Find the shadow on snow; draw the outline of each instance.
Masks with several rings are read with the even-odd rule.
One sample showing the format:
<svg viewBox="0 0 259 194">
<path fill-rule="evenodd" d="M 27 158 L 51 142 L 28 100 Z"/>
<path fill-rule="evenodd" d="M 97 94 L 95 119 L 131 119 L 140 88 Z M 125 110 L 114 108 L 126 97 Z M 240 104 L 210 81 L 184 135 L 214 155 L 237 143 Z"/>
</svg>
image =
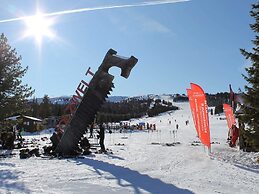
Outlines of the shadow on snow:
<svg viewBox="0 0 259 194">
<path fill-rule="evenodd" d="M 97 174 L 102 175 L 101 171 L 107 172 L 113 175 L 115 177 L 113 178 L 106 178 L 109 179 L 113 179 L 117 180 L 118 185 L 122 187 L 131 187 L 135 190 L 135 194 L 141 194 L 140 188 L 141 189 L 142 189 L 153 194 L 163 194 L 170 193 L 185 194 L 189 194 L 194 193 L 189 190 L 179 188 L 171 184 L 165 183 L 158 179 L 153 178 L 147 175 L 139 173 L 138 171 L 131 170 L 131 169 L 101 161 L 96 160 L 88 158 L 84 158 L 86 159 L 79 159 L 75 160 L 78 165 L 80 165 L 84 164 L 93 167 Z M 125 181 L 129 184 L 124 184 L 121 182 Z"/>
<path fill-rule="evenodd" d="M 259 174 L 259 165 L 252 167 L 242 165 L 238 164 L 235 164 L 233 165 L 241 169 L 252 172 L 258 174 Z"/>
<path fill-rule="evenodd" d="M 30 192 L 25 186 L 23 183 L 18 181 L 19 177 L 19 174 L 21 174 L 21 172 L 8 170 L 0 170 L 0 190 L 3 189 L 7 192 L 5 193 L 10 193 L 14 192 L 19 193 L 30 193 Z M 8 165 L 5 163 L 0 163 L 0 166 L 11 166 L 13 165 Z"/>
</svg>

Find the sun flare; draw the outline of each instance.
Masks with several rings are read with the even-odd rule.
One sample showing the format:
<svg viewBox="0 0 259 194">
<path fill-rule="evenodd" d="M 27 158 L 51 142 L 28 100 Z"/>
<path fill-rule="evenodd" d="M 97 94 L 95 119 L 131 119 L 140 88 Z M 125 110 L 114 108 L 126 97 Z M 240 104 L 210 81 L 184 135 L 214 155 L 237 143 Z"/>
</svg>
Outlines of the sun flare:
<svg viewBox="0 0 259 194">
<path fill-rule="evenodd" d="M 46 37 L 53 39 L 55 36 L 54 32 L 51 30 L 51 26 L 54 24 L 54 20 L 50 18 L 45 17 L 44 15 L 39 12 L 34 16 L 29 17 L 24 20 L 27 28 L 26 29 L 24 33 L 24 38 L 33 36 L 35 40 L 38 45 L 41 45 L 42 41 L 43 38 Z"/>
</svg>

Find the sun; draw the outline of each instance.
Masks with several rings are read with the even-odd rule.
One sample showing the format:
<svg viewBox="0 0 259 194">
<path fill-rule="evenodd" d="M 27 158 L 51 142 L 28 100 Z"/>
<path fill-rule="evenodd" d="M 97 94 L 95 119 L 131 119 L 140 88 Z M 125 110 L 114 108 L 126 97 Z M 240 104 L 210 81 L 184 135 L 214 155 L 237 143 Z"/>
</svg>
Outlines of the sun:
<svg viewBox="0 0 259 194">
<path fill-rule="evenodd" d="M 41 45 L 42 41 L 43 38 L 46 37 L 52 39 L 55 37 L 55 33 L 52 31 L 51 27 L 54 23 L 54 20 L 43 15 L 42 13 L 38 12 L 37 13 L 37 14 L 33 16 L 31 16 L 25 19 L 24 21 L 26 25 L 26 29 L 24 33 L 24 38 L 29 37 L 34 37 L 35 40 L 38 45 Z"/>
</svg>

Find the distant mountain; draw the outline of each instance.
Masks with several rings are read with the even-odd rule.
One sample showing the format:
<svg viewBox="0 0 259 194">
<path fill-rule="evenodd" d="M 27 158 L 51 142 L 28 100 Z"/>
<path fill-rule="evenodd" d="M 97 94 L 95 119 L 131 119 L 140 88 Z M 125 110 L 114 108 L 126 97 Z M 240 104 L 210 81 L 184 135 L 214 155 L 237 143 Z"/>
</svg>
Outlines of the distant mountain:
<svg viewBox="0 0 259 194">
<path fill-rule="evenodd" d="M 61 96 L 63 97 L 50 98 L 51 103 L 54 104 L 58 104 L 63 105 L 64 104 L 68 104 L 71 97 L 67 96 Z"/>
<path fill-rule="evenodd" d="M 127 99 L 129 97 L 123 96 L 109 96 L 106 100 L 109 102 L 114 102 L 115 103 L 120 102 Z"/>
<path fill-rule="evenodd" d="M 58 104 L 62 105 L 64 104 L 68 104 L 71 97 L 67 96 L 60 96 L 62 97 L 57 97 L 49 98 L 50 102 L 53 104 Z M 43 98 L 37 98 L 35 99 L 37 103 L 40 104 L 43 102 Z M 34 99 L 30 99 L 29 102 L 32 102 Z"/>
<path fill-rule="evenodd" d="M 172 101 L 180 97 L 185 97 L 186 99 L 186 96 L 184 96 L 177 94 L 163 94 L 159 95 L 151 94 L 146 94 L 148 95 L 143 95 L 130 97 L 124 96 L 109 96 L 106 100 L 109 102 L 113 102 L 115 103 L 123 101 L 128 99 L 129 100 L 135 99 L 136 100 L 145 100 L 149 99 L 156 100 L 161 99 L 159 100 Z M 73 96 L 60 96 L 62 97 L 57 97 L 49 98 L 51 103 L 54 104 L 59 104 L 61 105 L 68 104 L 70 99 Z M 36 98 L 37 103 L 40 104 L 42 103 L 43 99 L 44 98 Z M 34 100 L 32 99 L 28 101 L 32 102 Z"/>
<path fill-rule="evenodd" d="M 61 105 L 68 104 L 71 97 L 72 96 L 60 96 L 62 97 L 57 97 L 49 98 L 51 103 L 54 104 L 59 104 Z M 107 101 L 110 102 L 120 102 L 128 98 L 129 97 L 123 96 L 111 96 L 107 98 Z M 43 98 L 36 98 L 37 103 L 40 104 L 43 102 Z M 34 100 L 32 99 L 28 100 L 31 102 Z"/>
<path fill-rule="evenodd" d="M 153 94 L 149 94 L 147 95 L 137 96 L 129 97 L 128 99 L 143 100 L 151 99 L 156 100 L 158 99 L 168 101 L 173 100 L 174 96 L 173 94 L 165 94 L 157 95 Z"/>
</svg>

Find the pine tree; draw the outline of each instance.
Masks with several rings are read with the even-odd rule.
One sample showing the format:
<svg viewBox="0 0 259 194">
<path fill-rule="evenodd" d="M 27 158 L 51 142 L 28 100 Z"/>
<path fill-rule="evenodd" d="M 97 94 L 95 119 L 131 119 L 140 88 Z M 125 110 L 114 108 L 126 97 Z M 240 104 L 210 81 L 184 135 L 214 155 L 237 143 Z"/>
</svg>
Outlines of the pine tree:
<svg viewBox="0 0 259 194">
<path fill-rule="evenodd" d="M 4 34 L 1 34 L 0 37 L 0 123 L 5 118 L 13 115 L 14 114 L 22 113 L 24 111 L 26 103 L 26 99 L 32 95 L 34 91 L 27 85 L 22 85 L 21 78 L 24 76 L 28 69 L 28 67 L 24 68 L 21 65 L 21 56 L 17 56 L 16 50 L 11 48 L 11 47 L 8 43 L 8 41 Z"/>
<path fill-rule="evenodd" d="M 42 118 L 46 118 L 50 116 L 51 116 L 51 103 L 49 98 L 48 95 L 44 95 L 43 100 L 43 101 L 40 105 L 40 117 Z"/>
<path fill-rule="evenodd" d="M 31 110 L 30 115 L 32 115 L 34 117 L 39 117 L 39 106 L 37 102 L 37 98 L 36 100 L 35 96 L 30 104 Z"/>
<path fill-rule="evenodd" d="M 243 122 L 246 124 L 247 128 L 243 133 L 247 142 L 253 151 L 259 151 L 259 46 L 259 35 L 258 37 L 259 29 L 259 3 L 257 3 L 252 5 L 252 9 L 250 15 L 255 18 L 255 23 L 250 25 L 251 29 L 256 33 L 255 39 L 252 42 L 254 46 L 251 52 L 246 51 L 245 49 L 241 49 L 241 53 L 245 56 L 245 58 L 251 60 L 251 66 L 246 68 L 247 75 L 243 75 L 244 79 L 249 83 L 245 87 L 246 92 L 245 97 L 246 104 L 244 110 L 244 115 L 242 118 Z"/>
</svg>

